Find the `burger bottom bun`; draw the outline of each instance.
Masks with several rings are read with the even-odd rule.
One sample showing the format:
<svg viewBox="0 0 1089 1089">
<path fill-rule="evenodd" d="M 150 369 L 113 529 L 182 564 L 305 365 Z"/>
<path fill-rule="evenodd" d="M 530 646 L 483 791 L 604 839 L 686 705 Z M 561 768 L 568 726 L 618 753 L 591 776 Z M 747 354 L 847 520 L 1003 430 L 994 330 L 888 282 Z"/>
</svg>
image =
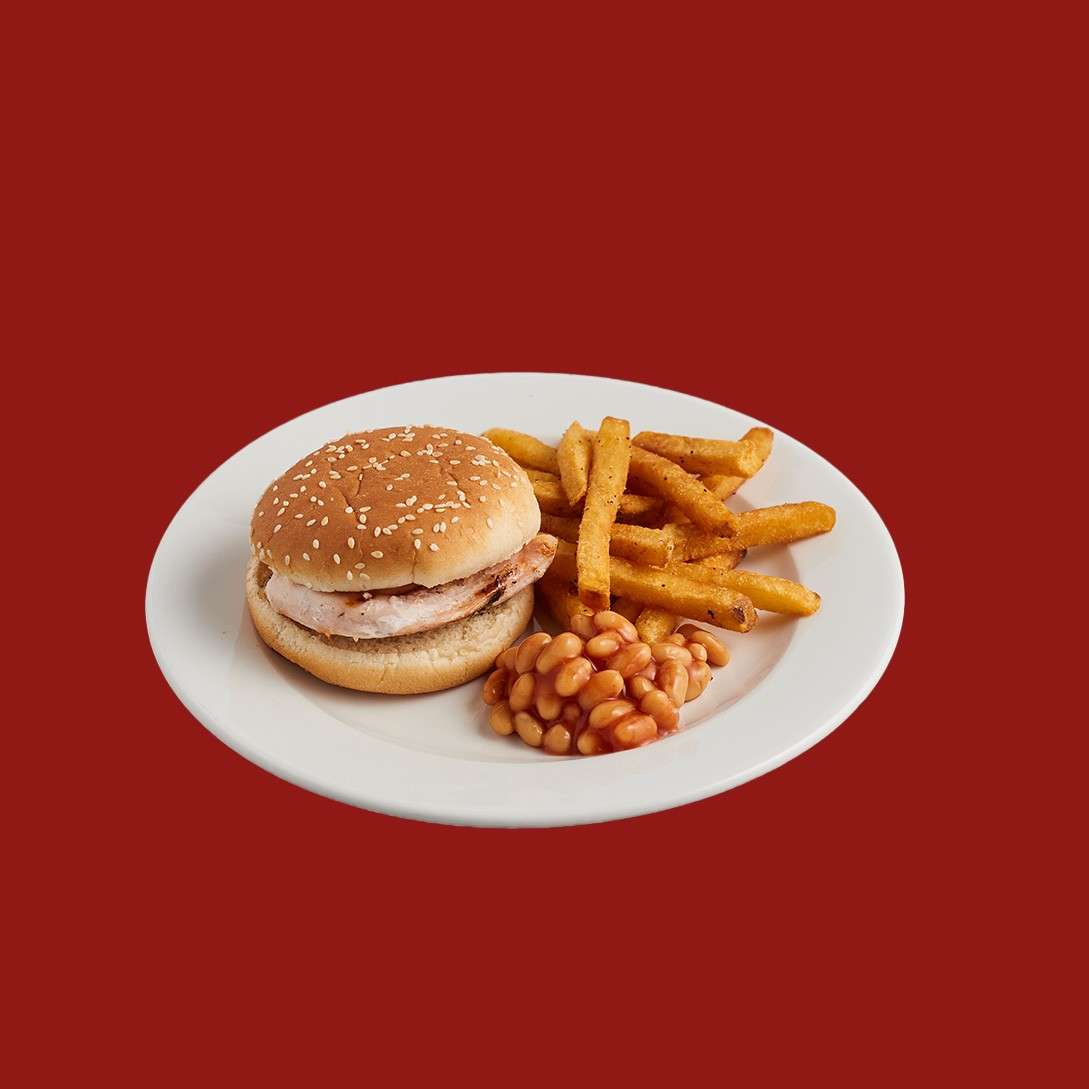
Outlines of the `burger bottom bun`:
<svg viewBox="0 0 1089 1089">
<path fill-rule="evenodd" d="M 504 602 L 466 618 L 419 634 L 356 641 L 340 636 L 325 637 L 274 611 L 262 589 L 272 572 L 256 558 L 252 558 L 246 575 L 246 600 L 258 634 L 270 648 L 325 682 L 360 691 L 393 694 L 425 693 L 454 687 L 488 672 L 498 654 L 511 645 L 529 623 L 533 612 L 534 592 L 530 585 Z"/>
</svg>

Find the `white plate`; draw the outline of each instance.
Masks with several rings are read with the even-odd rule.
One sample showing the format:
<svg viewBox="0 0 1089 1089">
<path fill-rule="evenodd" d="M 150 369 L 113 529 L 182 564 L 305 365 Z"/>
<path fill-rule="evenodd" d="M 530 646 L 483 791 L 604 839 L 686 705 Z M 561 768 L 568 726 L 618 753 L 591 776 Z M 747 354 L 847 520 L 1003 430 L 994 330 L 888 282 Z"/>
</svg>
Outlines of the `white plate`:
<svg viewBox="0 0 1089 1089">
<path fill-rule="evenodd" d="M 770 463 L 730 502 L 736 509 L 813 499 L 835 506 L 839 522 L 831 535 L 751 553 L 744 566 L 797 579 L 822 594 L 822 610 L 814 617 L 794 621 L 764 613 L 751 634 L 722 634 L 733 656 L 698 701 L 684 707 L 681 732 L 658 745 L 596 758 L 555 758 L 493 733 L 486 722 L 479 681 L 446 692 L 414 697 L 359 694 L 323 684 L 267 649 L 253 630 L 242 596 L 250 513 L 263 488 L 303 452 L 349 431 L 430 421 L 474 432 L 502 424 L 555 442 L 573 416 L 591 426 L 608 414 L 629 417 L 634 428 L 733 438 L 760 422 L 713 403 L 659 388 L 593 377 L 514 372 L 441 378 L 373 391 L 317 409 L 277 428 L 247 446 L 210 475 L 185 502 L 163 536 L 150 571 L 145 606 L 151 644 L 164 675 L 185 706 L 226 744 L 264 768 L 312 791 L 377 811 L 425 820 L 489 826 L 551 826 L 624 818 L 684 804 L 731 788 L 782 764 L 823 738 L 860 704 L 885 670 L 898 638 L 903 612 L 903 578 L 893 542 L 873 506 L 845 476 L 805 446 L 777 431 Z"/>
</svg>

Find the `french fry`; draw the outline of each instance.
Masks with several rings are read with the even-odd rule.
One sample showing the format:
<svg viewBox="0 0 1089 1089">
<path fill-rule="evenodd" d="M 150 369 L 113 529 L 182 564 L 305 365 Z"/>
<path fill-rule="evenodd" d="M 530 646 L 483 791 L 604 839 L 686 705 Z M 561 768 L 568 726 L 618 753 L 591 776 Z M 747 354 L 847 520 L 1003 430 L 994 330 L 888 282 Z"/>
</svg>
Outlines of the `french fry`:
<svg viewBox="0 0 1089 1089">
<path fill-rule="evenodd" d="M 557 451 L 558 470 L 563 488 L 571 505 L 576 506 L 582 502 L 587 490 L 594 436 L 575 421 L 568 428 L 561 439 Z"/>
<path fill-rule="evenodd" d="M 689 473 L 698 474 L 727 474 L 748 478 L 758 471 L 762 463 L 755 445 L 746 439 L 736 442 L 717 439 L 707 439 L 645 431 L 640 433 L 632 440 L 634 445 L 674 462 Z"/>
<path fill-rule="evenodd" d="M 723 501 L 735 493 L 743 483 L 763 467 L 770 455 L 773 443 L 773 432 L 766 428 L 752 428 L 742 438 L 742 442 L 749 442 L 755 449 L 759 464 L 749 477 L 734 475 L 713 474 L 704 477 L 703 482 L 710 491 Z"/>
<path fill-rule="evenodd" d="M 836 520 L 835 509 L 825 504 L 814 501 L 753 509 L 736 515 L 736 530 L 731 539 L 732 546 L 739 549 L 792 542 L 828 532 L 834 527 Z"/>
<path fill-rule="evenodd" d="M 724 587 L 672 572 L 666 568 L 641 567 L 617 556 L 609 561 L 611 587 L 620 595 L 687 617 L 739 632 L 749 631 L 756 623 L 755 608 L 746 596 Z M 575 547 L 561 540 L 549 574 L 556 578 L 574 578 L 577 568 Z"/>
<path fill-rule="evenodd" d="M 640 640 L 652 645 L 661 641 L 676 629 L 679 619 L 673 612 L 654 606 L 648 606 L 641 610 L 635 621 Z"/>
<path fill-rule="evenodd" d="M 688 567 L 699 567 L 714 568 L 724 572 L 732 570 L 745 558 L 746 552 L 742 550 L 723 553 L 706 557 L 689 564 Z"/>
<path fill-rule="evenodd" d="M 649 525 L 656 521 L 660 516 L 664 506 L 662 498 L 626 493 L 621 498 L 617 516 L 619 521 L 645 525 Z"/>
<path fill-rule="evenodd" d="M 558 516 L 569 516 L 577 513 L 569 504 L 558 479 L 541 479 L 535 476 L 530 476 L 531 481 L 536 498 L 542 512 Z"/>
<path fill-rule="evenodd" d="M 674 542 L 671 536 L 660 530 L 629 524 L 614 523 L 610 532 L 610 553 L 653 566 L 660 566 L 670 561 L 674 551 Z M 542 531 L 572 542 L 577 542 L 580 524 L 578 519 L 556 516 L 543 511 L 541 521 Z"/>
<path fill-rule="evenodd" d="M 621 597 L 614 597 L 611 607 L 613 611 L 618 613 L 630 621 L 634 623 L 639 615 L 643 610 L 643 606 L 639 603 L 629 598 Z"/>
<path fill-rule="evenodd" d="M 726 537 L 704 531 L 693 525 L 671 523 L 662 527 L 662 531 L 670 537 L 674 544 L 673 561 L 685 562 L 736 550 L 733 537 Z"/>
<path fill-rule="evenodd" d="M 723 556 L 709 557 L 698 563 L 684 564 L 671 563 L 665 567 L 665 571 L 685 576 L 712 585 L 725 587 L 745 595 L 758 610 L 801 616 L 813 615 L 820 607 L 820 596 L 802 585 L 785 578 L 764 575 L 749 571 L 732 570 L 729 558 L 737 554 L 730 553 Z"/>
<path fill-rule="evenodd" d="M 746 595 L 757 609 L 778 613 L 799 616 L 811 615 L 819 610 L 821 602 L 819 595 L 802 585 L 787 579 L 744 570 L 722 572 L 722 581 L 727 586 Z"/>
<path fill-rule="evenodd" d="M 522 467 L 547 471 L 556 475 L 559 470 L 556 450 L 532 436 L 519 432 L 502 428 L 492 428 L 482 433 L 484 437 L 503 449 Z"/>
<path fill-rule="evenodd" d="M 632 446 L 629 475 L 638 481 L 650 487 L 668 501 L 680 508 L 691 521 L 704 530 L 723 536 L 732 536 L 734 532 L 735 515 L 697 479 L 673 462 L 652 452 Z"/>
<path fill-rule="evenodd" d="M 572 630 L 572 624 L 577 616 L 592 617 L 592 611 L 579 600 L 575 587 L 569 580 L 553 577 L 550 573 L 536 583 L 537 589 L 547 605 L 550 613 L 564 631 Z"/>
<path fill-rule="evenodd" d="M 628 471 L 630 446 L 628 421 L 606 416 L 602 421 L 596 437 L 584 508 L 578 536 L 577 553 L 577 578 L 580 601 L 596 610 L 608 609 L 610 602 L 610 534 L 625 487 Z"/>
</svg>

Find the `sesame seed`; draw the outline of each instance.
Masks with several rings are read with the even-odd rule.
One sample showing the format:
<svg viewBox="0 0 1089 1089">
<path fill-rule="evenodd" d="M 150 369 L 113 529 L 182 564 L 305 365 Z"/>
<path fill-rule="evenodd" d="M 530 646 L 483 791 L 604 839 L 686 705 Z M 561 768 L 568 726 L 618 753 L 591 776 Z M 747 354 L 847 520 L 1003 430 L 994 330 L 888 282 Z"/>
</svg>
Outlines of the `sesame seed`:
<svg viewBox="0 0 1089 1089">
<path fill-rule="evenodd" d="M 408 513 L 404 517 L 406 521 L 415 521 L 416 519 L 415 514 Z"/>
<path fill-rule="evenodd" d="M 273 493 L 274 492 L 278 491 L 278 485 L 273 484 L 272 489 Z"/>
<path fill-rule="evenodd" d="M 324 481 L 318 481 L 318 486 L 322 488 L 326 488 L 327 486 L 326 482 Z"/>
<path fill-rule="evenodd" d="M 346 507 L 344 512 L 347 514 L 351 514 L 354 513 L 354 508 L 350 506 Z"/>
<path fill-rule="evenodd" d="M 284 558 L 284 562 L 285 566 L 290 566 L 291 558 L 289 554 L 285 554 Z"/>
<path fill-rule="evenodd" d="M 416 503 L 418 498 L 415 494 L 411 496 L 406 498 L 405 503 L 407 506 L 411 506 Z"/>
<path fill-rule="evenodd" d="M 460 517 L 459 516 L 455 516 L 451 519 L 451 523 L 454 524 L 458 523 L 460 521 Z"/>
<path fill-rule="evenodd" d="M 439 546 L 433 542 L 428 545 L 430 551 L 435 552 L 439 551 Z"/>
<path fill-rule="evenodd" d="M 489 528 L 492 528 L 494 524 L 492 519 L 493 518 L 489 517 L 485 520 Z"/>
<path fill-rule="evenodd" d="M 384 552 L 375 550 L 371 552 L 372 557 L 378 559 L 383 558 Z"/>
<path fill-rule="evenodd" d="M 388 536 L 392 535 L 393 530 L 389 527 L 383 527 L 382 532 Z M 395 528 L 397 527 L 392 527 Z"/>
<path fill-rule="evenodd" d="M 364 514 L 372 509 L 371 506 L 365 506 L 358 509 L 361 514 Z"/>
<path fill-rule="evenodd" d="M 302 519 L 304 516 L 301 512 L 294 515 L 295 520 L 296 519 Z"/>
<path fill-rule="evenodd" d="M 461 463 L 460 459 L 451 459 L 449 463 L 452 466 L 460 465 Z"/>
<path fill-rule="evenodd" d="M 303 551 L 302 555 L 304 560 L 308 561 L 309 562 L 310 561 L 310 557 L 308 553 Z"/>
<path fill-rule="evenodd" d="M 381 534 L 381 527 L 375 527 L 374 531 L 374 535 L 377 539 Z"/>
<path fill-rule="evenodd" d="M 353 472 L 358 471 L 358 466 L 356 465 L 346 466 L 345 469 L 346 472 Z"/>
<path fill-rule="evenodd" d="M 341 479 L 341 474 L 335 471 L 330 471 L 329 475 L 331 479 L 337 480 Z"/>
<path fill-rule="evenodd" d="M 414 548 L 418 550 L 421 548 L 421 542 L 418 538 L 413 541 Z"/>
<path fill-rule="evenodd" d="M 325 526 L 328 524 L 329 520 L 328 516 L 324 516 L 321 521 L 321 526 Z"/>
<path fill-rule="evenodd" d="M 388 484 L 385 486 L 385 490 L 390 491 L 392 491 L 394 486 L 393 484 Z"/>
<path fill-rule="evenodd" d="M 420 528 L 416 528 L 411 531 L 411 534 L 414 536 L 422 535 L 424 532 L 424 530 Z"/>
<path fill-rule="evenodd" d="M 258 517 L 262 517 L 263 516 L 265 512 L 262 510 L 258 512 Z"/>
<path fill-rule="evenodd" d="M 364 562 L 359 562 L 354 565 L 355 570 L 362 570 L 366 566 Z"/>
<path fill-rule="evenodd" d="M 312 547 L 316 550 L 320 549 L 320 544 L 319 539 L 315 538 L 312 542 Z"/>
<path fill-rule="evenodd" d="M 311 518 L 306 523 L 307 527 L 311 526 L 316 523 L 317 519 Z"/>
<path fill-rule="evenodd" d="M 432 532 L 436 533 L 440 532 L 441 523 L 434 523 L 432 527 Z"/>
<path fill-rule="evenodd" d="M 483 494 L 479 496 L 479 501 L 482 502 L 486 502 L 487 497 Z"/>
<path fill-rule="evenodd" d="M 341 558 L 339 554 L 335 553 L 334 552 L 333 557 L 334 561 L 337 565 L 341 565 Z"/>
<path fill-rule="evenodd" d="M 313 464 L 313 460 L 312 458 L 308 460 L 305 463 L 304 467 L 310 468 L 309 467 Z"/>
<path fill-rule="evenodd" d="M 350 535 L 347 539 L 348 546 L 351 550 L 355 548 L 355 538 Z"/>
<path fill-rule="evenodd" d="M 276 524 L 273 532 L 275 533 L 279 532 L 282 527 L 281 524 Z"/>
<path fill-rule="evenodd" d="M 354 577 L 352 572 L 348 571 L 347 573 L 346 571 L 346 576 L 349 581 L 353 580 Z"/>
</svg>

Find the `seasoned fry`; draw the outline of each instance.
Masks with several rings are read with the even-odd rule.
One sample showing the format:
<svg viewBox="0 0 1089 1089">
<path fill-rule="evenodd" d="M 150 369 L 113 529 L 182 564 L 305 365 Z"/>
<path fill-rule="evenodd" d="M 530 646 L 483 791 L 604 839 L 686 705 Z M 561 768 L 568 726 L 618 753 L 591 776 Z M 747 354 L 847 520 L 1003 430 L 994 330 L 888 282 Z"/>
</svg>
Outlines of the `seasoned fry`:
<svg viewBox="0 0 1089 1089">
<path fill-rule="evenodd" d="M 798 616 L 808 616 L 818 611 L 821 603 L 819 595 L 802 585 L 785 578 L 765 575 L 745 570 L 721 572 L 723 584 L 748 596 L 755 607 L 762 610 Z"/>
<path fill-rule="evenodd" d="M 687 566 L 692 567 L 702 567 L 713 568 L 723 571 L 729 571 L 733 569 L 745 558 L 746 552 L 742 551 L 734 551 L 713 555 L 696 561 Z"/>
<path fill-rule="evenodd" d="M 732 546 L 736 548 L 749 548 L 764 545 L 787 543 L 825 533 L 831 530 L 835 524 L 836 514 L 832 507 L 818 502 L 804 502 L 755 509 L 736 515 L 736 531 L 731 539 Z"/>
<path fill-rule="evenodd" d="M 756 608 L 772 612 L 803 616 L 814 614 L 820 608 L 820 596 L 800 584 L 784 578 L 764 575 L 749 571 L 732 570 L 727 558 L 736 554 L 710 557 L 698 563 L 686 564 L 671 563 L 664 568 L 666 572 L 683 576 L 712 585 L 725 587 L 745 595 Z"/>
<path fill-rule="evenodd" d="M 762 463 L 755 445 L 746 439 L 736 442 L 717 439 L 705 439 L 645 431 L 634 437 L 633 444 L 676 463 L 687 472 L 697 474 L 727 474 L 748 478 L 758 471 Z"/>
<path fill-rule="evenodd" d="M 538 504 L 543 512 L 559 516 L 569 516 L 577 513 L 569 504 L 558 479 L 541 479 L 536 476 L 530 476 L 532 485 Z"/>
<path fill-rule="evenodd" d="M 661 498 L 625 493 L 621 498 L 617 516 L 619 520 L 626 522 L 646 525 L 650 524 L 660 517 L 664 505 Z"/>
<path fill-rule="evenodd" d="M 556 474 L 559 470 L 556 450 L 532 436 L 519 432 L 502 428 L 493 428 L 483 432 L 483 436 L 504 450 L 519 464 L 526 468 L 541 470 Z"/>
<path fill-rule="evenodd" d="M 632 446 L 629 473 L 634 479 L 653 488 L 660 495 L 677 506 L 700 528 L 719 535 L 729 536 L 734 534 L 735 515 L 697 479 L 671 461 L 654 453 Z"/>
<path fill-rule="evenodd" d="M 679 618 L 673 613 L 665 609 L 654 606 L 649 606 L 642 609 L 635 621 L 640 640 L 651 645 L 661 642 L 664 638 L 676 629 Z"/>
<path fill-rule="evenodd" d="M 639 615 L 643 610 L 643 606 L 639 603 L 629 598 L 621 597 L 614 597 L 612 605 L 612 611 L 616 612 L 623 616 L 628 620 L 634 623 Z"/>
<path fill-rule="evenodd" d="M 643 567 L 614 556 L 609 562 L 611 587 L 620 595 L 665 609 L 678 615 L 700 620 L 741 633 L 750 630 L 756 622 L 755 610 L 750 600 L 744 595 L 720 585 L 716 585 L 673 572 L 665 568 Z M 570 543 L 561 541 L 549 572 L 557 578 L 573 578 L 576 572 L 576 550 Z"/>
<path fill-rule="evenodd" d="M 580 600 L 595 611 L 608 609 L 610 602 L 610 565 L 609 560 L 610 534 L 627 480 L 630 448 L 628 421 L 607 416 L 602 422 L 594 442 L 593 456 L 577 547 L 577 577 Z"/>
<path fill-rule="evenodd" d="M 537 590 L 544 599 L 550 612 L 563 631 L 572 631 L 572 624 L 576 617 L 583 616 L 589 619 L 594 613 L 579 600 L 575 587 L 569 580 L 553 577 L 549 574 L 536 583 Z"/>
<path fill-rule="evenodd" d="M 575 421 L 568 428 L 564 434 L 557 449 L 558 470 L 563 488 L 571 505 L 576 506 L 582 502 L 587 490 L 594 436 Z"/>
<path fill-rule="evenodd" d="M 670 561 L 674 551 L 674 542 L 672 537 L 662 531 L 631 524 L 614 524 L 611 528 L 610 550 L 611 554 L 625 557 L 647 565 L 659 566 Z M 541 530 L 567 541 L 577 542 L 580 523 L 574 518 L 560 517 L 544 512 L 541 519 Z"/>
<path fill-rule="evenodd" d="M 663 526 L 662 531 L 670 537 L 674 544 L 673 560 L 681 562 L 696 560 L 730 551 L 736 551 L 736 545 L 733 537 L 726 537 L 704 531 L 693 525 L 671 523 Z M 553 529 L 545 532 L 554 533 Z"/>
<path fill-rule="evenodd" d="M 706 487 L 721 500 L 725 500 L 735 493 L 742 484 L 764 465 L 770 455 L 773 443 L 773 432 L 766 428 L 753 428 L 746 432 L 741 441 L 751 443 L 755 450 L 759 464 L 750 476 L 712 474 L 704 477 L 703 481 Z"/>
</svg>

